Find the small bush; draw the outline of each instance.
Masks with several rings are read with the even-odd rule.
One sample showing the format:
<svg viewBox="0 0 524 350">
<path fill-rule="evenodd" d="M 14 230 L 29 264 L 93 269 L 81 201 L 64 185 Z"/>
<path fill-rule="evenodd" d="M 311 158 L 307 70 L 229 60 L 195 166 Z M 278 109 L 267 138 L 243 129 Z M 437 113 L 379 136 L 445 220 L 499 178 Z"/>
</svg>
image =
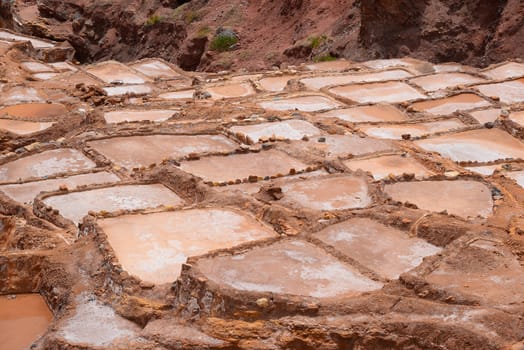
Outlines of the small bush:
<svg viewBox="0 0 524 350">
<path fill-rule="evenodd" d="M 215 36 L 211 42 L 210 46 L 211 50 L 224 52 L 222 51 L 227 51 L 234 45 L 238 42 L 238 38 L 236 36 L 230 35 L 219 34 Z"/>
<path fill-rule="evenodd" d="M 321 46 L 327 39 L 328 38 L 324 35 L 320 36 L 314 36 L 309 38 L 309 46 L 313 49 L 315 49 Z"/>
<path fill-rule="evenodd" d="M 163 21 L 163 19 L 161 16 L 157 15 L 153 15 L 147 19 L 145 23 L 145 26 L 152 26 L 159 23 Z"/>
<path fill-rule="evenodd" d="M 196 21 L 199 21 L 202 17 L 200 13 L 196 11 L 192 10 L 189 10 L 185 15 L 184 20 L 186 24 L 190 24 Z"/>
<path fill-rule="evenodd" d="M 206 37 L 210 32 L 211 34 L 211 28 L 207 26 L 204 26 L 200 28 L 199 29 L 197 32 L 197 36 L 200 37 Z"/>
<path fill-rule="evenodd" d="M 322 62 L 333 61 L 337 60 L 337 57 L 335 57 L 330 54 L 325 54 L 327 55 L 321 55 L 314 58 L 314 62 Z"/>
</svg>

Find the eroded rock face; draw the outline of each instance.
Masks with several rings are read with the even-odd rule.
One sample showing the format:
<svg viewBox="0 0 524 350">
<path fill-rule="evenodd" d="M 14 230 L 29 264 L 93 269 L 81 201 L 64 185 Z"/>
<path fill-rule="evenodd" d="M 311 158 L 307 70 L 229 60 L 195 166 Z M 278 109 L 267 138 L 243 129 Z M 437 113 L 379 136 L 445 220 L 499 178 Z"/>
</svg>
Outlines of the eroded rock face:
<svg viewBox="0 0 524 350">
<path fill-rule="evenodd" d="M 499 21 L 497 30 L 487 51 L 490 58 L 494 61 L 502 60 L 505 55 L 511 54 L 517 57 L 524 57 L 524 47 L 518 43 L 522 41 L 518 38 L 524 37 L 524 19 L 520 15 L 524 10 L 524 2 L 517 0 L 508 0 L 503 10 Z"/>
<path fill-rule="evenodd" d="M 397 1 L 379 0 L 374 1 L 364 1 L 360 3 L 361 16 L 360 39 L 364 47 L 375 50 L 380 57 L 389 56 L 399 56 L 399 50 L 415 50 L 420 44 L 420 29 L 424 20 L 424 15 L 427 5 L 426 1 L 395 0 Z M 407 36 L 411 39 L 406 40 Z"/>
<path fill-rule="evenodd" d="M 188 70 L 219 70 L 243 67 L 264 67 L 299 62 L 305 59 L 325 59 L 334 56 L 358 60 L 410 56 L 437 62 L 453 61 L 482 66 L 505 59 L 524 56 L 524 49 L 520 43 L 524 34 L 524 21 L 521 16 L 524 6 L 520 0 L 499 0 L 488 2 L 480 0 L 433 0 L 429 1 L 401 0 L 348 1 L 290 0 L 282 2 L 262 1 L 251 3 L 221 0 L 203 1 L 158 1 L 120 0 L 103 4 L 82 0 L 44 0 L 35 5 L 18 2 L 12 9 L 5 4 L 0 11 L 3 26 L 14 25 L 25 32 L 72 43 L 77 53 L 76 58 L 83 62 L 109 59 L 130 60 L 148 57 L 161 57 Z M 213 52 L 210 47 L 216 28 L 233 28 L 239 40 L 232 50 Z M 11 19 L 11 13 L 18 19 L 14 23 Z"/>
<path fill-rule="evenodd" d="M 487 49 L 492 45 L 487 45 L 494 33 L 498 33 L 498 25 L 502 18 L 502 12 L 507 1 L 501 0 L 488 2 L 476 0 L 460 1 L 446 1 L 436 0 L 427 2 L 406 0 L 386 1 L 365 1 L 361 3 L 361 24 L 360 33 L 363 46 L 372 50 L 380 57 L 391 57 L 400 56 L 412 53 L 417 56 L 438 61 L 462 61 L 483 64 L 479 59 L 488 54 Z"/>
<path fill-rule="evenodd" d="M 136 1 L 128 2 L 110 2 L 103 5 L 82 0 L 60 1 L 51 0 L 39 2 L 36 16 L 42 17 L 49 23 L 46 35 L 61 40 L 68 40 L 77 51 L 76 58 L 82 61 L 100 60 L 110 58 L 125 60 L 147 57 L 170 57 L 173 51 L 178 51 L 186 35 L 184 26 L 176 23 L 163 20 L 147 25 L 147 14 L 153 9 L 164 6 L 158 1 L 144 3 Z M 26 25 L 27 31 L 33 34 L 40 34 L 34 26 Z M 173 5 L 165 4 L 169 7 Z"/>
<path fill-rule="evenodd" d="M 12 28 L 12 12 L 11 5 L 12 3 L 8 1 L 3 1 L 1 2 L 0 3 L 0 27 L 3 28 Z"/>
<path fill-rule="evenodd" d="M 184 47 L 180 50 L 180 54 L 178 58 L 178 63 L 180 67 L 186 70 L 195 70 L 199 67 L 201 60 L 206 48 L 208 41 L 207 35 L 203 37 L 198 37 L 191 39 L 185 43 Z"/>
</svg>

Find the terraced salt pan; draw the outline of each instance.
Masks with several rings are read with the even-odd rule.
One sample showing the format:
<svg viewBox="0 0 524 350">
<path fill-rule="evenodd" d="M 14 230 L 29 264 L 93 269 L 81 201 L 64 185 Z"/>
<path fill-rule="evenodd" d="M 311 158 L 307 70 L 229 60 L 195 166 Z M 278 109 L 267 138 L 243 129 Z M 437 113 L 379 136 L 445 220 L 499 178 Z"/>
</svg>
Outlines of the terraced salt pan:
<svg viewBox="0 0 524 350">
<path fill-rule="evenodd" d="M 131 65 L 131 67 L 143 74 L 151 78 L 176 78 L 181 76 L 179 74 L 166 64 L 164 62 L 157 60 L 149 60 L 147 61 L 138 63 Z"/>
<path fill-rule="evenodd" d="M 306 65 L 306 68 L 312 71 L 342 71 L 351 67 L 353 64 L 352 62 L 344 60 L 334 60 L 336 61 L 332 61 L 320 62 Z"/>
<path fill-rule="evenodd" d="M 120 181 L 119 177 L 111 173 L 105 172 L 98 172 L 71 176 L 69 177 L 45 180 L 41 181 L 29 182 L 21 184 L 13 184 L 0 186 L 0 190 L 13 199 L 21 203 L 30 203 L 40 192 L 53 191 L 59 190 L 60 186 L 65 186 L 69 189 L 74 189 L 78 186 L 97 184 L 112 183 L 118 182 Z"/>
<path fill-rule="evenodd" d="M 10 105 L 22 103 L 27 102 L 44 102 L 44 97 L 40 92 L 33 88 L 23 87 L 19 86 L 10 89 L 10 90 L 3 92 L 0 96 L 0 104 L 5 105 Z"/>
<path fill-rule="evenodd" d="M 319 298 L 348 297 L 380 289 L 383 285 L 366 277 L 352 267 L 338 260 L 321 249 L 309 243 L 298 241 L 287 241 L 264 247 L 256 248 L 243 254 L 202 259 L 197 262 L 196 266 L 207 278 L 220 285 L 239 290 L 254 292 L 267 292 L 296 295 Z"/>
<path fill-rule="evenodd" d="M 520 126 L 524 127 L 524 111 L 519 111 L 521 112 L 515 112 L 510 114 L 509 118 L 513 121 L 520 125 Z"/>
<path fill-rule="evenodd" d="M 23 121 L 8 119 L 0 119 L 0 130 L 5 130 L 13 133 L 19 135 L 28 135 L 37 132 L 45 130 L 51 127 L 55 123 L 49 122 L 31 122 Z"/>
<path fill-rule="evenodd" d="M 49 65 L 53 67 L 55 70 L 62 71 L 69 71 L 74 72 L 78 70 L 76 67 L 71 64 L 67 62 L 56 62 L 52 63 L 49 63 Z"/>
<path fill-rule="evenodd" d="M 282 137 L 291 140 L 299 140 L 306 136 L 320 135 L 322 131 L 306 121 L 300 120 L 285 120 L 287 121 L 265 123 L 252 125 L 234 126 L 230 128 L 230 132 L 241 134 L 248 138 L 252 143 L 258 142 L 261 139 L 273 137 Z"/>
<path fill-rule="evenodd" d="M 465 169 L 485 176 L 492 176 L 495 171 L 496 170 L 501 168 L 501 165 L 491 165 L 489 166 L 485 166 L 469 167 L 465 167 Z"/>
<path fill-rule="evenodd" d="M 104 113 L 104 117 L 107 123 L 133 122 L 140 121 L 146 121 L 162 122 L 172 117 L 176 112 L 176 110 L 164 109 L 166 110 L 155 109 L 151 110 L 118 110 Z"/>
<path fill-rule="evenodd" d="M 260 79 L 263 75 L 261 74 L 242 74 L 244 75 L 240 75 L 232 76 L 231 79 L 232 81 L 241 82 L 246 82 L 250 80 L 256 80 Z"/>
<path fill-rule="evenodd" d="M 20 35 L 13 34 L 5 31 L 0 31 L 0 39 L 2 39 L 12 41 L 27 41 L 31 42 L 32 46 L 37 49 L 40 49 L 51 48 L 55 46 L 54 44 L 44 41 Z"/>
<path fill-rule="evenodd" d="M 454 255 L 448 257 L 438 264 L 438 268 L 425 278 L 428 283 L 440 289 L 456 294 L 461 294 L 471 298 L 479 300 L 481 304 L 504 305 L 512 304 L 517 305 L 524 302 L 524 270 L 512 252 L 490 241 L 479 240 L 460 252 L 460 256 Z"/>
<path fill-rule="evenodd" d="M 329 227 L 315 234 L 315 237 L 332 246 L 339 251 L 357 261 L 364 266 L 374 271 L 383 277 L 389 279 L 397 279 L 399 275 L 416 267 L 422 263 L 423 258 L 439 253 L 441 249 L 428 243 L 421 239 L 409 236 L 403 232 L 366 218 L 354 218 Z"/>
<path fill-rule="evenodd" d="M 87 86 L 91 85 L 98 86 L 102 85 L 100 81 L 94 77 L 82 71 L 77 71 L 73 72 L 65 72 L 61 74 L 54 79 L 47 81 L 45 85 L 47 89 L 58 89 L 60 90 L 64 88 L 64 86 L 69 86 L 73 87 L 79 84 L 83 84 Z"/>
<path fill-rule="evenodd" d="M 417 205 L 420 209 L 436 212 L 440 212 L 446 210 L 449 214 L 453 214 L 464 218 L 481 216 L 486 218 L 492 214 L 493 202 L 490 189 L 482 183 L 474 181 L 457 180 L 455 181 L 434 181 L 406 182 L 391 184 L 385 186 L 385 192 L 392 197 L 394 201 L 407 202 Z"/>
<path fill-rule="evenodd" d="M 19 294 L 13 297 L 0 296 L 0 331 L 0 348 L 7 350 L 24 350 L 29 349 L 34 342 L 44 335 L 53 319 L 52 314 L 43 298 L 38 294 Z"/>
<path fill-rule="evenodd" d="M 386 69 L 396 67 L 404 67 L 413 69 L 421 73 L 429 73 L 434 70 L 433 66 L 429 63 L 411 58 L 394 58 L 392 59 L 382 59 L 369 61 L 362 63 L 364 66 L 378 70 L 381 69 Z"/>
<path fill-rule="evenodd" d="M 213 181 L 217 182 L 228 181 L 239 179 L 246 179 L 250 176 L 258 176 L 262 177 L 280 174 L 284 175 L 289 173 L 290 169 L 303 170 L 308 166 L 282 152 L 274 150 L 270 150 L 257 153 L 239 154 L 228 156 L 215 156 L 202 158 L 198 160 L 182 162 L 180 166 L 182 170 L 200 177 L 205 181 Z"/>
<path fill-rule="evenodd" d="M 132 210 L 154 208 L 161 206 L 176 206 L 182 204 L 183 200 L 167 188 L 159 184 L 152 184 L 148 185 L 124 185 L 70 193 L 48 197 L 43 200 L 48 205 L 59 210 L 61 215 L 75 223 L 79 223 L 83 217 L 87 215 L 89 211 L 101 212 L 99 211 L 113 212 L 121 210 Z"/>
<path fill-rule="evenodd" d="M 225 153 L 234 151 L 237 147 L 236 143 L 221 135 L 150 135 L 144 136 L 116 137 L 88 142 L 88 145 L 92 147 L 116 164 L 130 169 L 136 167 L 147 166 L 154 163 L 158 163 L 167 158 L 181 158 L 193 153 L 198 154 L 202 154 L 212 152 Z"/>
<path fill-rule="evenodd" d="M 38 74 L 33 74 L 33 78 L 41 80 L 49 80 L 54 78 L 60 75 L 57 73 L 36 73 Z"/>
<path fill-rule="evenodd" d="M 414 174 L 416 178 L 423 178 L 433 174 L 433 173 L 415 160 L 407 155 L 406 156 L 396 155 L 390 155 L 381 157 L 362 159 L 351 159 L 344 162 L 345 166 L 354 171 L 360 169 L 364 171 L 371 172 L 375 180 L 380 180 L 389 177 L 390 175 L 399 176 L 403 174 Z"/>
<path fill-rule="evenodd" d="M 88 170 L 96 167 L 96 164 L 85 156 L 78 150 L 65 148 L 46 151 L 18 159 L 0 166 L 0 182 L 13 182 L 34 177 L 41 178 L 67 172 L 74 172 Z"/>
<path fill-rule="evenodd" d="M 468 71 L 472 71 L 474 70 L 470 67 L 464 66 L 460 64 L 452 63 L 442 63 L 444 64 L 439 64 L 434 66 L 434 69 L 436 73 L 448 73 L 457 72 Z"/>
<path fill-rule="evenodd" d="M 116 314 L 114 310 L 109 306 L 101 303 L 94 296 L 84 293 L 76 298 L 76 308 L 74 312 L 71 316 L 63 318 L 59 323 L 57 334 L 65 339 L 68 343 L 78 345 L 93 347 L 106 347 L 121 340 L 128 340 L 137 335 L 140 329 L 136 324 Z"/>
<path fill-rule="evenodd" d="M 228 209 L 194 209 L 171 212 L 166 212 L 142 215 L 129 215 L 100 220 L 97 222 L 107 235 L 109 242 L 113 248 L 119 261 L 127 271 L 143 280 L 158 284 L 174 282 L 179 276 L 182 264 L 186 262 L 187 257 L 201 255 L 213 250 L 228 248 L 251 241 L 269 238 L 278 236 L 275 232 L 246 214 Z"/>
<path fill-rule="evenodd" d="M 425 91 L 430 92 L 453 87 L 461 85 L 466 85 L 485 82 L 485 80 L 468 74 L 462 73 L 441 73 L 437 74 L 424 76 L 412 79 L 410 81 L 424 89 Z"/>
<path fill-rule="evenodd" d="M 0 109 L 0 116 L 6 116 L 23 118 L 40 119 L 44 119 L 57 117 L 63 115 L 67 114 L 67 109 L 63 105 L 59 104 L 49 103 L 31 103 L 29 104 L 22 104 L 9 106 L 4 108 Z"/>
<path fill-rule="evenodd" d="M 395 139 L 399 140 L 402 139 L 402 135 L 406 135 L 408 134 L 412 137 L 420 137 L 425 135 L 457 129 L 467 126 L 457 119 L 452 119 L 448 120 L 442 120 L 431 122 L 412 124 L 382 125 L 381 126 L 369 125 L 360 126 L 360 130 L 367 134 L 367 135 L 381 139 Z"/>
<path fill-rule="evenodd" d="M 457 162 L 475 161 L 482 162 L 486 162 L 509 158 L 524 159 L 524 145 L 522 142 L 499 129 L 480 129 L 436 137 L 414 142 L 419 146 L 427 151 L 438 152 L 443 156 Z"/>
<path fill-rule="evenodd" d="M 308 153 L 326 157 L 345 157 L 350 155 L 357 156 L 370 153 L 393 151 L 397 149 L 395 145 L 391 141 L 366 137 L 362 137 L 352 134 L 350 135 L 329 135 L 314 137 L 310 138 L 308 142 L 300 141 L 292 144 L 291 147 L 303 150 L 304 148 Z"/>
<path fill-rule="evenodd" d="M 323 169 L 319 169 L 314 171 L 293 175 L 283 177 L 275 179 L 269 180 L 260 181 L 255 183 L 245 183 L 223 186 L 215 187 L 216 191 L 223 192 L 228 192 L 239 191 L 245 194 L 253 195 L 259 192 L 262 187 L 271 184 L 276 186 L 280 186 L 285 183 L 291 180 L 303 180 L 320 176 L 327 175 L 329 174 Z"/>
<path fill-rule="evenodd" d="M 404 70 L 391 70 L 387 71 L 366 73 L 357 73 L 340 75 L 324 76 L 300 79 L 302 83 L 304 83 L 307 88 L 318 90 L 328 86 L 339 85 L 344 85 L 368 82 L 366 83 L 394 80 L 400 80 L 412 77 L 413 75 Z"/>
<path fill-rule="evenodd" d="M 251 85 L 252 84 L 245 82 L 247 83 L 229 84 L 220 86 L 208 87 L 206 89 L 207 92 L 211 94 L 211 99 L 222 99 L 243 97 L 251 95 L 255 93 L 255 91 Z"/>
<path fill-rule="evenodd" d="M 120 85 L 122 86 L 105 87 L 103 88 L 105 92 L 106 92 L 108 96 L 118 96 L 128 94 L 134 94 L 139 95 L 148 94 L 152 92 L 152 88 L 150 86 L 146 85 Z"/>
<path fill-rule="evenodd" d="M 115 82 L 119 82 L 123 84 L 144 84 L 147 80 L 136 73 L 125 65 L 115 62 L 105 62 L 88 68 L 85 70 L 89 73 L 95 76 L 104 82 L 108 84 Z"/>
<path fill-rule="evenodd" d="M 298 76 L 286 75 L 284 76 L 269 77 L 259 80 L 260 87 L 261 86 L 264 90 L 269 91 L 276 92 L 283 91 L 287 85 L 288 81 L 292 79 L 296 79 L 297 77 Z"/>
<path fill-rule="evenodd" d="M 465 93 L 449 97 L 435 100 L 419 102 L 412 105 L 411 108 L 416 111 L 420 112 L 424 112 L 436 115 L 449 115 L 459 111 L 471 110 L 472 109 L 490 106 L 490 103 L 477 95 L 469 93 Z"/>
<path fill-rule="evenodd" d="M 302 96 L 287 98 L 276 98 L 272 100 L 259 102 L 260 106 L 265 109 L 282 111 L 291 110 L 297 110 L 307 112 L 315 112 L 342 107 L 343 105 L 333 100 L 321 95 L 310 95 L 308 96 Z"/>
<path fill-rule="evenodd" d="M 471 112 L 469 114 L 474 118 L 480 123 L 482 124 L 490 122 L 495 122 L 498 117 L 499 117 L 501 113 L 501 109 L 495 109 L 489 109 Z"/>
<path fill-rule="evenodd" d="M 160 94 L 158 97 L 162 99 L 170 100 L 185 99 L 192 99 L 194 94 L 195 90 L 191 89 L 192 90 L 184 90 Z"/>
<path fill-rule="evenodd" d="M 31 73 L 33 73 L 54 72 L 54 69 L 47 65 L 42 63 L 31 61 L 21 62 L 20 66 L 27 71 Z"/>
<path fill-rule="evenodd" d="M 375 83 L 356 85 L 350 85 L 331 88 L 329 91 L 337 96 L 345 98 L 361 103 L 377 103 L 381 102 L 388 103 L 397 103 L 424 98 L 427 97 L 407 84 L 400 82 L 386 82 L 384 83 Z"/>
<path fill-rule="evenodd" d="M 279 201 L 285 204 L 316 210 L 321 210 L 325 211 L 367 207 L 372 201 L 368 193 L 368 186 L 364 179 L 357 177 L 345 176 L 347 177 L 339 177 L 315 179 L 309 179 L 299 182 L 294 182 L 280 186 L 285 197 Z"/>
<path fill-rule="evenodd" d="M 518 171 L 514 172 L 510 172 L 504 174 L 517 182 L 519 186 L 523 187 L 524 189 L 524 171 Z"/>
<path fill-rule="evenodd" d="M 502 80 L 524 76 L 524 64 L 514 62 L 510 62 L 500 66 L 484 71 L 481 73 L 488 77 L 495 80 Z"/>
<path fill-rule="evenodd" d="M 327 117 L 329 118 L 333 117 L 350 122 L 356 123 L 363 122 L 388 122 L 405 121 L 407 118 L 405 114 L 393 106 L 386 104 L 377 104 L 375 105 L 354 107 L 354 108 L 339 109 L 326 112 L 321 114 L 317 114 L 317 117 L 323 118 Z"/>
<path fill-rule="evenodd" d="M 475 88 L 485 95 L 491 97 L 498 97 L 502 103 L 509 104 L 524 102 L 524 78 L 521 79 L 510 81 L 494 84 L 477 85 Z"/>
</svg>

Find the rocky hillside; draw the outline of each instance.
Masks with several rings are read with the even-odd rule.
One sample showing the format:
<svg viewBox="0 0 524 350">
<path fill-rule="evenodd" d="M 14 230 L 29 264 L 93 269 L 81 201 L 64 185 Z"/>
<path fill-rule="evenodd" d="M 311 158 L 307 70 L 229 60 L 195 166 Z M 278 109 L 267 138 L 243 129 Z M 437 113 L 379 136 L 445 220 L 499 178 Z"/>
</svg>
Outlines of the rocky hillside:
<svg viewBox="0 0 524 350">
<path fill-rule="evenodd" d="M 70 0 L 20 0 L 12 2 L 3 1 L 0 10 L 0 24 L 28 33 L 58 40 L 67 40 L 76 48 L 78 61 L 87 62 L 113 58 L 124 61 L 147 57 L 161 57 L 186 69 L 212 71 L 236 68 L 259 69 L 311 60 L 320 61 L 340 57 L 356 60 L 410 56 L 435 62 L 454 61 L 477 66 L 483 66 L 509 58 L 524 57 L 524 2 L 520 0 L 365 0 L 271 0 L 251 1 L 199 0 L 187 1 L 165 0 L 126 0 L 104 1 Z"/>
</svg>

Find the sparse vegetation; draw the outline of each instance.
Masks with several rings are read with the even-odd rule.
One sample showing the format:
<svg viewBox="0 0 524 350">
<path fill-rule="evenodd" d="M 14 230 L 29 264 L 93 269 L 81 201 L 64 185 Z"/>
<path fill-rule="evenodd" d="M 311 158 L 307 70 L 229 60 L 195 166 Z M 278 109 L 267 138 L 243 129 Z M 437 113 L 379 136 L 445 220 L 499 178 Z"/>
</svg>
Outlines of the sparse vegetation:
<svg viewBox="0 0 524 350">
<path fill-rule="evenodd" d="M 242 23 L 243 15 L 242 11 L 240 10 L 238 6 L 233 6 L 225 13 L 224 18 L 224 25 L 229 26 L 236 26 L 241 24 Z"/>
<path fill-rule="evenodd" d="M 313 49 L 315 49 L 319 47 L 327 40 L 327 36 L 325 35 L 321 35 L 323 36 L 313 36 L 308 39 L 309 41 L 309 46 Z"/>
<path fill-rule="evenodd" d="M 181 20 L 186 9 L 188 8 L 189 4 L 190 3 L 186 3 L 174 9 L 172 16 L 174 20 Z"/>
<path fill-rule="evenodd" d="M 223 51 L 227 51 L 234 45 L 238 42 L 238 38 L 236 36 L 228 34 L 229 33 L 220 33 L 215 36 L 211 42 L 210 46 L 211 50 L 223 52 Z"/>
<path fill-rule="evenodd" d="M 184 21 L 186 24 L 190 24 L 196 21 L 199 21 L 202 17 L 202 15 L 197 11 L 191 9 L 186 12 L 184 16 Z"/>
<path fill-rule="evenodd" d="M 162 17 L 158 15 L 152 15 L 146 20 L 145 25 L 146 26 L 152 26 L 157 24 L 163 21 L 163 17 Z"/>
<path fill-rule="evenodd" d="M 276 51 L 268 51 L 265 56 L 265 60 L 270 61 L 276 60 L 279 57 L 280 53 Z"/>
<path fill-rule="evenodd" d="M 333 56 L 330 53 L 326 54 L 317 56 L 314 58 L 314 62 L 324 62 L 337 60 L 337 57 Z"/>
<path fill-rule="evenodd" d="M 187 24 L 190 24 L 201 20 L 204 14 L 202 11 L 195 10 L 194 8 L 190 8 L 190 3 L 186 3 L 182 5 L 173 10 L 172 18 L 176 21 L 183 21 Z"/>
<path fill-rule="evenodd" d="M 203 26 L 198 29 L 197 34 L 198 37 L 204 37 L 208 36 L 211 32 L 211 28 L 208 26 Z"/>
</svg>

